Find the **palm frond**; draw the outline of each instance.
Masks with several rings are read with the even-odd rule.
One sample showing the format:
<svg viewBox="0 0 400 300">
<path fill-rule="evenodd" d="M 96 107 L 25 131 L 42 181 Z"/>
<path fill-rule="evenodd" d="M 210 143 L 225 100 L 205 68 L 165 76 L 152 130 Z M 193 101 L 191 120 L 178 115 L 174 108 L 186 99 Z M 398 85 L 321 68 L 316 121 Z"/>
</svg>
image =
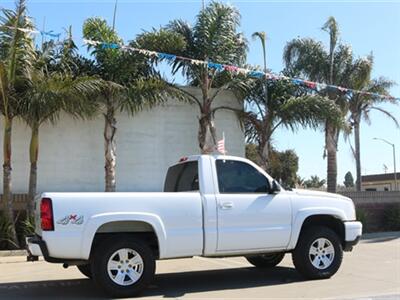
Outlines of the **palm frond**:
<svg viewBox="0 0 400 300">
<path fill-rule="evenodd" d="M 382 108 L 374 106 L 373 106 L 368 109 L 370 110 L 376 110 L 384 114 L 385 115 L 394 122 L 397 128 L 399 128 L 399 122 L 398 120 L 393 114 L 386 110 Z"/>
</svg>

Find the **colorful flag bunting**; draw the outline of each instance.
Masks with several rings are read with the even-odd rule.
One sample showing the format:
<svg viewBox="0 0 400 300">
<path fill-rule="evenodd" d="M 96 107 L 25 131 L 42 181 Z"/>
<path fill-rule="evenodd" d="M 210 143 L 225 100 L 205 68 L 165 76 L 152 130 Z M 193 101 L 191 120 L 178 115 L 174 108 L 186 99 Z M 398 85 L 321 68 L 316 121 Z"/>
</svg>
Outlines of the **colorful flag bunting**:
<svg viewBox="0 0 400 300">
<path fill-rule="evenodd" d="M 221 64 L 210 61 L 204 61 L 178 56 L 171 54 L 152 51 L 149 50 L 136 48 L 115 43 L 109 43 L 84 39 L 83 42 L 88 45 L 95 46 L 99 46 L 103 49 L 120 49 L 124 51 L 134 51 L 149 57 L 156 57 L 172 61 L 179 60 L 183 60 L 196 65 L 205 65 L 219 72 L 226 71 L 246 75 L 257 78 L 265 78 L 268 80 L 288 80 L 297 85 L 303 85 L 313 90 L 320 91 L 327 89 L 339 90 L 349 96 L 353 94 L 369 95 L 370 96 L 393 100 L 400 100 L 400 98 L 397 98 L 390 95 L 385 95 L 357 90 L 349 89 L 344 87 L 315 82 L 296 78 L 291 78 L 283 75 L 264 72 L 257 70 L 251 70 L 237 67 L 237 66 Z M 16 29 L 26 33 L 36 34 L 40 34 L 43 36 L 47 36 L 58 39 L 61 34 L 53 31 L 39 31 L 31 29 L 21 28 Z M 15 29 L 15 27 L 7 26 L 2 26 L 11 29 Z"/>
</svg>

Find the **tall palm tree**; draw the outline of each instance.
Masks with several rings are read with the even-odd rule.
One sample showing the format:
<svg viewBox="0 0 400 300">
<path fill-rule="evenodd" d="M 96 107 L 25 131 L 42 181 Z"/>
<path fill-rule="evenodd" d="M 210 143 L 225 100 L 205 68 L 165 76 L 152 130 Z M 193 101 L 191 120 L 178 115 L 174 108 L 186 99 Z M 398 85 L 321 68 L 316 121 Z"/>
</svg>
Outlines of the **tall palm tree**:
<svg viewBox="0 0 400 300">
<path fill-rule="evenodd" d="M 269 158 L 271 151 L 271 139 L 272 133 L 270 133 L 269 137 L 261 135 L 268 135 L 267 131 L 272 126 L 265 126 L 265 124 L 261 124 L 255 125 L 254 122 L 258 121 L 258 117 L 254 118 L 251 117 L 251 114 L 248 114 L 247 122 L 245 124 L 248 126 L 245 128 L 250 129 L 245 131 L 249 135 L 252 128 L 259 128 L 263 127 L 267 130 L 262 130 L 257 133 L 258 137 L 258 144 L 257 146 L 261 164 L 266 171 L 268 168 Z M 266 33 L 262 31 L 258 32 L 254 32 L 251 37 L 254 39 L 258 38 L 262 46 L 263 58 L 263 70 L 266 74 L 267 70 L 266 42 Z M 269 104 L 268 97 L 268 84 L 266 78 L 260 79 L 259 85 L 258 92 L 262 94 L 259 100 L 261 100 L 264 96 L 265 100 L 260 102 L 267 106 Z M 269 113 L 267 109 L 259 110 L 258 114 L 265 114 Z M 255 107 L 261 108 L 259 104 Z"/>
<path fill-rule="evenodd" d="M 319 92 L 320 95 L 327 96 L 332 102 L 340 107 L 342 111 L 342 117 L 344 118 L 347 112 L 346 97 L 335 89 L 331 89 L 328 85 L 340 85 L 345 86 L 353 71 L 353 55 L 350 46 L 345 45 L 338 43 L 339 32 L 336 20 L 331 16 L 321 29 L 327 31 L 330 37 L 329 49 L 327 51 L 322 43 L 309 38 L 297 38 L 287 43 L 285 48 L 283 57 L 286 65 L 287 72 L 292 76 L 299 76 L 304 77 L 312 81 L 324 82 L 327 86 Z M 336 192 L 337 182 L 337 148 L 340 129 L 328 119 L 325 123 L 325 148 L 327 156 L 327 188 L 329 192 Z"/>
<path fill-rule="evenodd" d="M 90 97 L 100 92 L 102 82 L 98 79 L 86 76 L 75 77 L 70 71 L 68 67 L 65 63 L 68 59 L 67 55 L 74 54 L 64 48 L 72 44 L 64 42 L 61 51 L 54 49 L 54 43 L 48 43 L 44 46 L 42 51 L 38 51 L 35 65 L 35 69 L 32 73 L 29 82 L 28 88 L 23 98 L 21 108 L 21 116 L 31 129 L 31 137 L 29 149 L 30 165 L 30 169 L 28 195 L 27 218 L 31 217 L 33 213 L 33 202 L 37 189 L 37 167 L 39 151 L 39 130 L 41 125 L 48 122 L 55 124 L 59 118 L 61 112 L 65 112 L 75 117 L 79 117 L 84 118 L 90 116 L 96 109 L 96 102 L 90 101 Z"/>
<path fill-rule="evenodd" d="M 348 87 L 366 93 L 352 93 L 348 96 L 349 116 L 349 122 L 354 132 L 354 147 L 353 152 L 356 163 L 356 187 L 357 191 L 361 191 L 361 158 L 360 135 L 360 130 L 361 120 L 363 119 L 368 123 L 370 123 L 369 114 L 371 110 L 375 110 L 385 114 L 388 118 L 392 119 L 396 126 L 399 127 L 399 123 L 396 117 L 379 105 L 385 102 L 396 104 L 395 100 L 375 96 L 368 93 L 375 93 L 390 96 L 389 90 L 394 84 L 394 82 L 382 77 L 371 80 L 371 76 L 373 63 L 373 57 L 370 56 L 365 59 L 358 59 L 353 63 L 355 71 L 348 82 Z"/>
<path fill-rule="evenodd" d="M 31 63 L 34 56 L 34 49 L 33 42 L 29 34 L 25 30 L 34 28 L 26 13 L 26 6 L 24 0 L 19 0 L 16 4 L 16 10 L 2 9 L 2 16 L 0 16 L 0 111 L 3 116 L 4 127 L 3 154 L 3 201 L 5 206 L 6 216 L 11 224 L 11 235 L 12 243 L 18 247 L 18 241 L 15 226 L 12 201 L 12 164 L 12 153 L 11 144 L 13 119 L 19 115 L 19 105 L 21 93 L 25 90 L 31 67 Z"/>
<path fill-rule="evenodd" d="M 200 11 L 193 27 L 183 20 L 174 20 L 159 30 L 155 30 L 139 35 L 135 45 L 143 48 L 161 52 L 171 53 L 181 56 L 199 60 L 216 62 L 224 64 L 243 65 L 246 59 L 247 43 L 242 34 L 237 31 L 240 24 L 240 15 L 237 9 L 229 5 L 211 1 L 205 8 Z M 168 61 L 172 66 L 172 73 L 176 74 L 179 70 L 185 76 L 190 85 L 200 87 L 202 94 L 201 98 L 184 89 L 180 90 L 187 96 L 188 100 L 197 105 L 199 109 L 199 117 L 198 144 L 202 153 L 208 153 L 214 151 L 216 144 L 216 127 L 214 121 L 216 111 L 224 108 L 215 103 L 216 98 L 221 91 L 230 89 L 240 93 L 246 86 L 242 78 L 233 76 L 231 72 L 224 71 L 220 68 L 211 68 L 206 64 L 200 63 L 194 64 L 186 60 Z"/>
<path fill-rule="evenodd" d="M 269 170 L 269 165 L 272 135 L 279 126 L 285 126 L 294 130 L 299 126 L 305 127 L 310 126 L 314 128 L 318 127 L 320 122 L 329 119 L 336 124 L 340 123 L 340 111 L 326 98 L 316 95 L 308 95 L 307 89 L 302 88 L 288 82 L 278 81 L 271 81 L 263 78 L 256 81 L 255 86 L 249 90 L 249 92 L 246 103 L 248 103 L 247 112 L 242 115 L 244 119 L 247 140 L 256 143 L 257 149 L 261 164 L 264 169 Z M 252 36 L 260 40 L 262 47 L 264 72 L 267 72 L 266 55 L 266 36 L 265 32 L 255 32 Z"/>
<path fill-rule="evenodd" d="M 93 66 L 96 74 L 105 81 L 105 86 L 97 98 L 98 102 L 101 106 L 105 122 L 104 131 L 105 171 L 105 192 L 112 192 L 116 190 L 116 142 L 115 142 L 117 127 L 116 113 L 120 111 L 125 111 L 132 114 L 144 108 L 153 106 L 167 99 L 167 96 L 174 95 L 174 89 L 157 74 L 152 66 L 150 61 L 140 54 L 110 48 L 102 44 L 96 46 L 88 45 L 88 50 L 90 50 L 95 59 Z M 83 34 L 86 39 L 99 41 L 105 43 L 113 43 L 122 44 L 123 42 L 114 29 L 108 25 L 106 21 L 99 18 L 88 18 L 83 25 Z"/>
</svg>

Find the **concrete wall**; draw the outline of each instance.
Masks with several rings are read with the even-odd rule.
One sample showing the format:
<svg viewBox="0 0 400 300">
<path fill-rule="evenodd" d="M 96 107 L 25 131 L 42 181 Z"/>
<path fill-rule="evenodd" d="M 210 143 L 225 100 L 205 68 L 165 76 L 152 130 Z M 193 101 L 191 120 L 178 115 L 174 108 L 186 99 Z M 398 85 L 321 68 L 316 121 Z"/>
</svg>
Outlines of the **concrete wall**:
<svg viewBox="0 0 400 300">
<path fill-rule="evenodd" d="M 199 153 L 197 140 L 198 122 L 198 106 L 185 104 L 171 100 L 166 104 L 150 110 L 141 112 L 133 117 L 123 114 L 117 115 L 117 191 L 158 191 L 162 190 L 164 178 L 168 166 L 175 163 L 182 156 Z M 38 191 L 104 191 L 104 162 L 103 135 L 104 121 L 102 116 L 92 120 L 86 121 L 75 120 L 64 114 L 56 125 L 44 125 L 40 131 L 40 146 L 38 172 Z M 14 124 L 12 149 L 13 177 L 13 193 L 26 193 L 28 186 L 29 162 L 28 150 L 30 135 L 30 130 L 23 122 L 16 120 Z M 227 152 L 232 155 L 244 156 L 244 135 L 234 114 L 229 111 L 218 111 L 216 115 L 216 125 L 219 137 L 225 132 Z M 218 105 L 228 105 L 239 108 L 240 106 L 234 95 L 229 92 L 224 92 L 214 101 Z M 1 119 L 0 132 L 0 139 L 3 140 L 3 124 Z M 190 88 L 191 92 L 200 93 L 198 89 Z M 2 174 L 0 174 L 0 182 L 2 182 Z"/>
</svg>

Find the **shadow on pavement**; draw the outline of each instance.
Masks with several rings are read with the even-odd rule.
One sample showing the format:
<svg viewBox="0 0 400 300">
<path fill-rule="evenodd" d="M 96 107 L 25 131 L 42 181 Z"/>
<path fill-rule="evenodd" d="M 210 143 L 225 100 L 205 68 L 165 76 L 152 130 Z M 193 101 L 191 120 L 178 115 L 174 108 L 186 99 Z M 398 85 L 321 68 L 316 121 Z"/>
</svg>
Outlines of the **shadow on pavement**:
<svg viewBox="0 0 400 300">
<path fill-rule="evenodd" d="M 156 275 L 154 282 L 151 285 L 141 296 L 144 297 L 148 296 L 175 297 L 181 297 L 188 293 L 215 291 L 231 289 L 237 289 L 286 284 L 303 280 L 298 273 L 292 268 L 279 267 L 268 270 L 261 270 L 253 267 L 242 268 L 172 273 L 162 274 Z M 65 299 L 106 299 L 99 288 L 89 279 L 76 279 L 72 280 L 61 280 L 34 282 L 6 283 L 0 284 L 0 299 L 41 299 L 45 298 L 50 299 L 56 298 Z"/>
</svg>

